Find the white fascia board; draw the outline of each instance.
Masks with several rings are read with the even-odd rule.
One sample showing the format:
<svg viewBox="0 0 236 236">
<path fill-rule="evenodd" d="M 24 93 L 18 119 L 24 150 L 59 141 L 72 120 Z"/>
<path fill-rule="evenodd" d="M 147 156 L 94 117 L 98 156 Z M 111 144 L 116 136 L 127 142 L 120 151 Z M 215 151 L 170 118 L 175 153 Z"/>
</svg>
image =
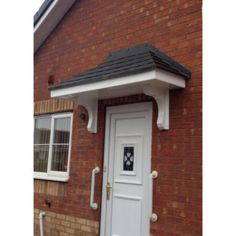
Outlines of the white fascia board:
<svg viewBox="0 0 236 236">
<path fill-rule="evenodd" d="M 155 73 L 156 73 L 155 76 L 156 80 L 163 82 L 170 85 L 170 88 L 185 88 L 185 78 L 184 78 L 180 76 L 163 70 L 159 69 L 157 69 Z"/>
<path fill-rule="evenodd" d="M 59 0 L 54 0 L 43 15 L 37 23 L 34 28 L 34 32 L 36 32 L 39 28 L 42 23 L 43 22 L 47 19 L 52 12 L 52 9 L 58 4 Z"/>
<path fill-rule="evenodd" d="M 69 95 L 73 95 L 95 91 L 127 85 L 131 85 L 136 84 L 147 82 L 161 82 L 171 88 L 185 88 L 185 79 L 180 76 L 161 70 L 155 70 L 147 72 L 146 72 L 135 75 L 126 76 L 118 78 L 112 79 L 81 85 L 74 86 L 65 88 L 57 89 L 51 91 L 51 97 L 61 97 Z"/>
<path fill-rule="evenodd" d="M 51 97 L 59 97 L 68 95 L 72 95 L 94 91 L 104 89 L 116 87 L 124 85 L 135 84 L 148 81 L 155 80 L 155 70 L 147 72 L 146 72 L 135 75 L 132 75 L 108 80 L 97 82 L 81 85 L 65 88 L 58 89 L 54 90 L 51 91 Z"/>
<path fill-rule="evenodd" d="M 38 49 L 43 43 L 52 31 L 57 25 L 70 8 L 73 4 L 74 4 L 75 0 L 56 0 L 52 2 L 52 3 L 44 14 L 34 28 L 34 51 L 35 53 Z"/>
</svg>

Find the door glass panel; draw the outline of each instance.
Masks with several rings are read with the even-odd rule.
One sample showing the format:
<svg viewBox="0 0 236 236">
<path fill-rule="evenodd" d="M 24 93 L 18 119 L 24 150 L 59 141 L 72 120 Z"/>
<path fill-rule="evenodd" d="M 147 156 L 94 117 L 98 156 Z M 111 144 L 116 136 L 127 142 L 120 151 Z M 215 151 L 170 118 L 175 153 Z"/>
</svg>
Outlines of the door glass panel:
<svg viewBox="0 0 236 236">
<path fill-rule="evenodd" d="M 133 171 L 134 169 L 134 147 L 132 146 L 126 146 L 128 147 L 124 147 L 123 165 L 123 170 L 126 171 Z"/>
</svg>

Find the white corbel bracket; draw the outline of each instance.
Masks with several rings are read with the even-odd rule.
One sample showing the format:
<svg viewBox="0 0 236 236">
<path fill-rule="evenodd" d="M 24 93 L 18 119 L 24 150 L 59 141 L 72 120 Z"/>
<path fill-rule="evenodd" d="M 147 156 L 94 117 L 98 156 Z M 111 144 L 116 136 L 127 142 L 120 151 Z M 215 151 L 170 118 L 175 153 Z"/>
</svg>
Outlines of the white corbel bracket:
<svg viewBox="0 0 236 236">
<path fill-rule="evenodd" d="M 96 100 L 89 100 L 82 104 L 81 102 L 82 107 L 83 106 L 87 109 L 88 113 L 88 119 L 87 130 L 92 133 L 96 133 L 97 131 L 97 121 L 98 105 L 98 101 Z"/>
<path fill-rule="evenodd" d="M 146 85 L 142 87 L 143 93 L 147 95 L 152 96 L 155 100 L 157 104 L 158 108 L 158 110 L 157 125 L 160 130 L 168 130 L 169 128 L 169 87 L 167 86 L 156 86 L 152 85 Z M 88 113 L 88 119 L 87 130 L 92 133 L 97 133 L 97 129 L 98 109 L 98 95 L 96 91 L 92 93 L 81 94 L 80 96 L 67 96 L 67 99 L 71 99 L 72 100 L 76 103 L 85 107 Z"/>
<path fill-rule="evenodd" d="M 87 130 L 91 133 L 96 133 L 97 131 L 97 127 L 98 109 L 98 100 L 97 96 L 85 96 L 87 97 L 80 96 L 82 97 L 72 99 L 76 102 L 76 103 L 81 105 L 86 108 L 86 109 L 88 113 L 88 119 Z"/>
<path fill-rule="evenodd" d="M 143 89 L 144 94 L 151 96 L 155 99 L 156 103 L 157 103 L 158 109 L 157 125 L 160 130 L 168 130 L 169 128 L 169 88 L 167 87 L 161 87 L 145 86 Z"/>
<path fill-rule="evenodd" d="M 168 130 L 169 128 L 169 88 L 167 87 L 147 85 L 143 87 L 143 93 L 147 95 L 152 96 L 155 100 L 157 104 L 158 108 L 158 110 L 157 125 L 160 130 Z M 74 97 L 73 98 L 73 99 L 76 103 L 81 105 L 85 107 L 87 109 L 88 113 L 88 119 L 87 130 L 92 133 L 96 133 L 97 131 L 98 106 L 98 98 L 97 93 L 92 93 L 94 94 L 88 94 L 84 96 Z"/>
</svg>

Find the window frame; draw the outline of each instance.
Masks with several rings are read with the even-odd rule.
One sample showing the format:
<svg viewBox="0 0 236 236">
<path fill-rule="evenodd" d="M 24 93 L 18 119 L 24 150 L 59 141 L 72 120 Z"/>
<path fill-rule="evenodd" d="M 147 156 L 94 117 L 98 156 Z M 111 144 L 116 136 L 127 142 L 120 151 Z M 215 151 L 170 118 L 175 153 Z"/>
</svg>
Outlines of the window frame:
<svg viewBox="0 0 236 236">
<path fill-rule="evenodd" d="M 70 164 L 71 151 L 72 141 L 72 137 L 73 117 L 73 113 L 67 113 L 69 112 L 65 113 L 50 114 L 44 115 L 38 115 L 34 117 L 34 133 L 35 131 L 35 123 L 36 119 L 41 118 L 39 117 L 45 118 L 49 117 L 51 120 L 50 133 L 49 150 L 47 168 L 47 172 L 40 172 L 34 171 L 34 179 L 50 180 L 54 181 L 58 181 L 65 182 L 69 180 Z M 71 118 L 70 129 L 69 143 L 68 152 L 67 171 L 66 172 L 58 171 L 52 171 L 51 169 L 52 153 L 53 143 L 54 127 L 55 119 L 57 119 L 58 118 Z M 32 144 L 35 145 L 35 144 L 36 143 Z"/>
</svg>

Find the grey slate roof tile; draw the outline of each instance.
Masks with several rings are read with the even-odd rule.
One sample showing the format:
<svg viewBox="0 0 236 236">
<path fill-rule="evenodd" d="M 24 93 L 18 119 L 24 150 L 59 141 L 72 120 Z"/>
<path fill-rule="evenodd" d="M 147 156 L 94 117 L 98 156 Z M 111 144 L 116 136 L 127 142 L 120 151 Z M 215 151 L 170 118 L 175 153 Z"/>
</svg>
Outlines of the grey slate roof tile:
<svg viewBox="0 0 236 236">
<path fill-rule="evenodd" d="M 130 75 L 152 70 L 158 68 L 181 76 L 187 79 L 190 79 L 191 75 L 190 71 L 156 48 L 150 44 L 141 44 L 135 46 L 117 51 L 110 54 L 104 62 L 100 64 L 96 67 L 88 70 L 60 83 L 61 84 L 51 86 L 50 89 L 52 90 L 67 87 L 79 85 L 116 78 L 123 76 Z"/>
</svg>

